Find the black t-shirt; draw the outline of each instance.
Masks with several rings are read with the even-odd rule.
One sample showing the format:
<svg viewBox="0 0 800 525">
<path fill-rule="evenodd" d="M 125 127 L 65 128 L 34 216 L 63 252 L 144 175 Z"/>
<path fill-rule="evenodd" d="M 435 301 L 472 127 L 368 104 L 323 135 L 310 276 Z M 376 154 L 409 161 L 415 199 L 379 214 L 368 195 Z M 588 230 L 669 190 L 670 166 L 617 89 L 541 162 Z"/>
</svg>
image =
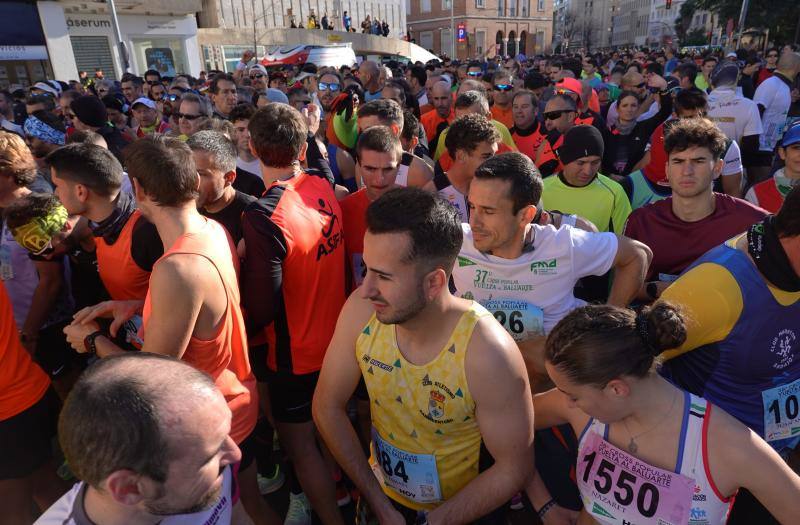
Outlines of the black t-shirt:
<svg viewBox="0 0 800 525">
<path fill-rule="evenodd" d="M 158 259 L 163 255 L 164 251 L 163 243 L 154 224 L 140 216 L 133 228 L 131 240 L 131 256 L 135 263 L 143 270 L 150 272 Z"/>
<path fill-rule="evenodd" d="M 228 206 L 216 213 L 210 213 L 203 209 L 199 210 L 201 214 L 218 222 L 228 231 L 232 238 L 235 246 L 237 246 L 243 235 L 242 228 L 242 214 L 249 204 L 257 200 L 256 198 L 240 191 L 236 191 L 234 199 Z"/>
<path fill-rule="evenodd" d="M 232 185 L 237 191 L 255 197 L 256 199 L 261 197 L 265 190 L 265 186 L 261 177 L 250 172 L 237 167 L 236 170 L 236 178 Z"/>
</svg>

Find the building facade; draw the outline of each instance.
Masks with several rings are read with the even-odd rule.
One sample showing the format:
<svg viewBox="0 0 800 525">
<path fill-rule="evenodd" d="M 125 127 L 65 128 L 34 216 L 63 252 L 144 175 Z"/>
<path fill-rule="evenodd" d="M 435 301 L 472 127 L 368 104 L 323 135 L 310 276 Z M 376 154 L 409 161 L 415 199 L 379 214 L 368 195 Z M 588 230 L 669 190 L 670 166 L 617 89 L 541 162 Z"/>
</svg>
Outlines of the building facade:
<svg viewBox="0 0 800 525">
<path fill-rule="evenodd" d="M 672 2 L 667 9 L 667 0 L 653 0 L 650 11 L 650 15 L 648 25 L 648 33 L 647 44 L 653 46 L 659 46 L 675 45 L 677 42 L 677 37 L 675 31 L 675 24 L 678 19 L 683 0 L 677 0 Z"/>
<path fill-rule="evenodd" d="M 553 27 L 553 0 L 455 0 L 451 10 L 450 0 L 406 0 L 408 32 L 417 44 L 439 56 L 445 55 L 463 60 L 482 57 L 527 55 L 548 52 L 552 49 Z M 453 32 L 464 36 L 453 41 Z"/>
<path fill-rule="evenodd" d="M 622 13 L 621 6 L 622 0 L 565 0 L 562 9 L 559 25 L 564 46 L 570 50 L 583 50 L 591 52 L 602 49 L 607 49 L 613 46 L 613 37 L 620 31 L 628 31 L 627 25 L 630 18 Z"/>
</svg>

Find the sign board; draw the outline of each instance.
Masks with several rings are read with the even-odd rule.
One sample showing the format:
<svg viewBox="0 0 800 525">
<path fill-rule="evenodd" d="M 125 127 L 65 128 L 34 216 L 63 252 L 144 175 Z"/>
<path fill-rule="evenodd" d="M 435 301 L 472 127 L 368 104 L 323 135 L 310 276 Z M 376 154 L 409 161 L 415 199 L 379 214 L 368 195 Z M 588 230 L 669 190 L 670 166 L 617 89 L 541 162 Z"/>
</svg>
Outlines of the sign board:
<svg viewBox="0 0 800 525">
<path fill-rule="evenodd" d="M 462 43 L 466 41 L 467 35 L 467 31 L 465 22 L 459 22 L 457 26 L 457 42 Z"/>
<path fill-rule="evenodd" d="M 42 45 L 0 45 L 0 60 L 6 61 L 19 60 L 47 60 L 48 56 L 47 53 L 46 46 Z"/>
</svg>

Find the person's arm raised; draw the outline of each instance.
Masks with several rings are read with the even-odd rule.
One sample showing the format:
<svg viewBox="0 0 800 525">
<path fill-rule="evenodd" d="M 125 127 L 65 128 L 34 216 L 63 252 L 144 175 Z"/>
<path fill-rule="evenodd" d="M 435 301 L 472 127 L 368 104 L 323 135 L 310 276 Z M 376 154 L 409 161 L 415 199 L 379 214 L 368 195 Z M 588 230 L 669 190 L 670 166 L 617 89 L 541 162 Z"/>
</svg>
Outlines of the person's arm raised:
<svg viewBox="0 0 800 525">
<path fill-rule="evenodd" d="M 358 290 L 349 297 L 339 316 L 334 334 L 328 347 L 313 398 L 312 411 L 317 428 L 337 462 L 345 471 L 366 499 L 382 524 L 395 523 L 401 525 L 405 520 L 393 507 L 380 486 L 365 456 L 355 431 L 347 416 L 346 407 L 361 378 L 361 372 L 356 358 L 355 347 L 359 335 L 372 315 L 372 307 L 368 302 L 360 298 Z"/>
<path fill-rule="evenodd" d="M 469 523 L 492 512 L 525 486 L 534 469 L 533 429 L 534 419 L 532 399 L 522 356 L 513 340 L 492 317 L 487 316 L 481 319 L 476 326 L 467 351 L 465 366 L 468 386 L 476 405 L 476 414 L 483 441 L 494 462 L 490 468 L 482 472 L 453 497 L 428 514 L 428 522 L 432 525 Z"/>
</svg>

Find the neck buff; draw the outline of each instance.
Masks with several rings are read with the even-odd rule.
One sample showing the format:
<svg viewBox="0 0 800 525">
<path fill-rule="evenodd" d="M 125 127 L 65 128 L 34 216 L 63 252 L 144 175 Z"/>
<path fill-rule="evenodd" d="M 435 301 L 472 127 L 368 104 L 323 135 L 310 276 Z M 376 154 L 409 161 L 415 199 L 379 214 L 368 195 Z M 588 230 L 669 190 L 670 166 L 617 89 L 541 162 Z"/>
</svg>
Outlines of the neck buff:
<svg viewBox="0 0 800 525">
<path fill-rule="evenodd" d="M 68 217 L 68 214 L 65 208 L 59 204 L 49 210 L 45 215 L 34 218 L 27 223 L 12 230 L 12 234 L 16 242 L 34 255 L 41 255 L 52 248 L 51 240 L 54 235 L 63 229 Z"/>
<path fill-rule="evenodd" d="M 98 223 L 89 221 L 89 226 L 92 232 L 95 237 L 102 237 L 105 242 L 110 245 L 114 244 L 129 218 L 136 209 L 134 199 L 128 194 L 121 191 L 115 202 L 115 209 L 109 217 Z"/>
<path fill-rule="evenodd" d="M 46 123 L 34 116 L 29 116 L 24 123 L 24 130 L 26 135 L 34 137 L 47 143 L 58 145 L 65 145 L 66 134 L 50 126 Z"/>
<path fill-rule="evenodd" d="M 756 266 L 769 282 L 779 289 L 789 292 L 800 292 L 800 278 L 794 270 L 774 228 L 774 215 L 769 215 L 762 221 L 751 226 L 747 234 L 748 251 L 754 261 Z"/>
</svg>

